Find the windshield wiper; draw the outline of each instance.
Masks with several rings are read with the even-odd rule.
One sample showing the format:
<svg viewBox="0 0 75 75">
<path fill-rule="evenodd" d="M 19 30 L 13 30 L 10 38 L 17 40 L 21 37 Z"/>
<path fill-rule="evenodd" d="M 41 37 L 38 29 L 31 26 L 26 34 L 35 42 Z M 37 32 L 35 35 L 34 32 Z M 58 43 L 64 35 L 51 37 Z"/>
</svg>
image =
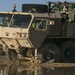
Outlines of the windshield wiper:
<svg viewBox="0 0 75 75">
<path fill-rule="evenodd" d="M 37 24 L 36 29 L 40 28 L 38 27 L 42 24 L 43 18 L 40 22 L 40 23 Z"/>
<path fill-rule="evenodd" d="M 13 20 L 13 18 L 15 14 L 13 12 L 12 18 L 11 16 L 10 23 L 9 21 L 7 25 L 9 26 L 7 27 L 12 26 L 14 18 Z"/>
</svg>

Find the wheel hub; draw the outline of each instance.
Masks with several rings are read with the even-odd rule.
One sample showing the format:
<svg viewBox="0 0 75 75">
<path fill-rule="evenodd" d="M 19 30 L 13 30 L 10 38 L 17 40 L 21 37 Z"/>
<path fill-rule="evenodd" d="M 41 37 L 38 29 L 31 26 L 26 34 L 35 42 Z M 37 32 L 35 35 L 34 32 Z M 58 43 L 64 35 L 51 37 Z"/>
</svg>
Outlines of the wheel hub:
<svg viewBox="0 0 75 75">
<path fill-rule="evenodd" d="M 54 59 L 54 52 L 52 51 L 48 51 L 45 56 L 47 61 Z"/>
<path fill-rule="evenodd" d="M 69 49 L 68 48 L 65 52 L 65 57 L 68 58 L 72 56 L 72 51 Z"/>
</svg>

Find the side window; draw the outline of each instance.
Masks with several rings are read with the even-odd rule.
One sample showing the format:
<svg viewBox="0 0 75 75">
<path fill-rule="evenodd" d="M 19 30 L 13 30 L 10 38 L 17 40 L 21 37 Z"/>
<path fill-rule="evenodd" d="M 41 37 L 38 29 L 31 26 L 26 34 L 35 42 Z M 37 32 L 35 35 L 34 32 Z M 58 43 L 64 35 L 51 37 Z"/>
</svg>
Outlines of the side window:
<svg viewBox="0 0 75 75">
<path fill-rule="evenodd" d="M 46 29 L 46 20 L 35 20 L 33 24 L 33 27 L 36 29 Z"/>
</svg>

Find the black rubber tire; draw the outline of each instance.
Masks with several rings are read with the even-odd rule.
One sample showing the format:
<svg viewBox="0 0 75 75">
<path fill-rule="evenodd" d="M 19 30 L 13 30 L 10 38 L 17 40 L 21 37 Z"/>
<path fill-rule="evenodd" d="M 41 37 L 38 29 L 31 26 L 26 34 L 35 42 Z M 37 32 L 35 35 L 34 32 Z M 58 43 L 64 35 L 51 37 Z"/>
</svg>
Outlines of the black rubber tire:
<svg viewBox="0 0 75 75">
<path fill-rule="evenodd" d="M 40 51 L 39 51 L 43 56 L 43 60 L 47 62 L 48 61 L 52 60 L 53 58 L 54 60 L 54 62 L 60 62 L 61 53 L 59 48 L 57 48 L 59 47 L 54 44 L 47 44 L 45 45 L 41 48 L 40 47 Z M 51 59 L 50 58 L 49 60 L 47 55 L 51 55 Z"/>
<path fill-rule="evenodd" d="M 62 52 L 61 56 L 62 54 L 61 61 L 63 62 L 74 63 L 75 61 L 75 43 L 71 41 L 69 41 L 65 43 L 61 46 L 61 54 Z"/>
<path fill-rule="evenodd" d="M 28 58 L 29 57 L 32 57 L 32 49 L 28 49 L 26 54 Z"/>
<path fill-rule="evenodd" d="M 26 52 L 27 54 L 28 48 L 22 48 L 19 53 L 21 53 L 19 54 L 23 56 L 21 57 L 27 57 Z"/>
<path fill-rule="evenodd" d="M 28 48 L 30 49 L 26 48 L 22 48 L 20 51 L 20 54 L 24 57 L 32 57 L 33 55 L 32 54 L 32 50 L 34 49 Z"/>
<path fill-rule="evenodd" d="M 35 13 L 46 13 L 47 12 L 47 8 L 48 8 L 47 5 L 44 5 L 44 4 L 24 4 L 22 5 L 22 12 L 34 12 L 35 11 Z M 36 10 L 36 11 L 35 10 Z"/>
<path fill-rule="evenodd" d="M 5 55 L 5 53 L 1 48 L 0 51 L 0 55 Z"/>
<path fill-rule="evenodd" d="M 10 50 L 12 49 L 8 50 L 9 58 L 10 60 L 14 61 L 18 60 L 18 55 L 16 51 L 14 50 Z"/>
</svg>

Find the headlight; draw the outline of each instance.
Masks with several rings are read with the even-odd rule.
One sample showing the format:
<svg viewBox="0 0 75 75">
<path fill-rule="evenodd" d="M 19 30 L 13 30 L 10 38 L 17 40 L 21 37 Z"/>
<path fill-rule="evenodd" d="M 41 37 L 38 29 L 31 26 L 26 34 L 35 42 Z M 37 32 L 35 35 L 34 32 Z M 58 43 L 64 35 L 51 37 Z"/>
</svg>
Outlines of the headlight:
<svg viewBox="0 0 75 75">
<path fill-rule="evenodd" d="M 24 38 L 25 36 L 25 34 L 23 33 L 21 33 L 20 37 Z"/>
<path fill-rule="evenodd" d="M 26 37 L 26 33 L 17 33 L 18 37 L 25 38 Z"/>
</svg>

